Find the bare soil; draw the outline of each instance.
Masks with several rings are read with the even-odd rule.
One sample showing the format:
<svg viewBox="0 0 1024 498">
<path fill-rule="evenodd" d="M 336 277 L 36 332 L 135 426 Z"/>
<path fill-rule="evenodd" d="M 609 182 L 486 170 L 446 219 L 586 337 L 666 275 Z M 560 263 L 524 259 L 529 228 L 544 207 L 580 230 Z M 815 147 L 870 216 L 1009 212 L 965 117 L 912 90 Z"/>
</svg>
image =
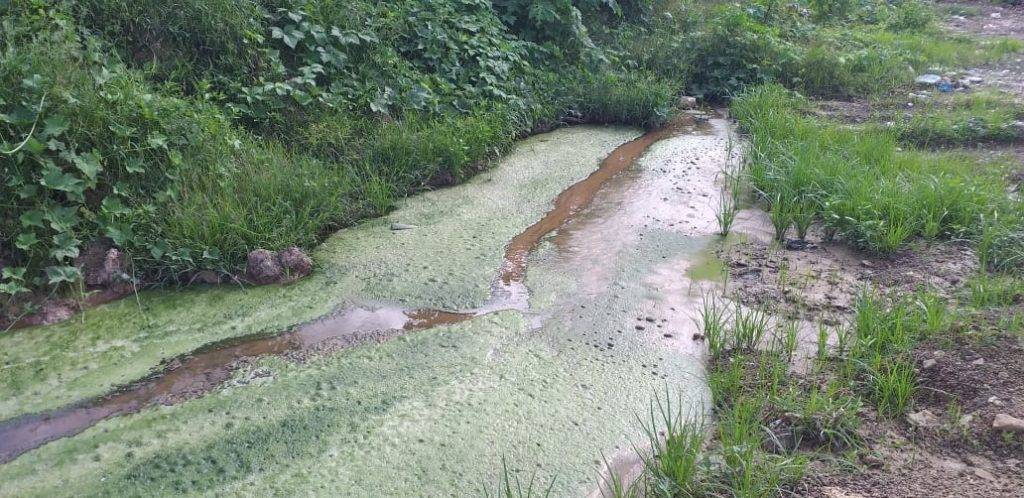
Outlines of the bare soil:
<svg viewBox="0 0 1024 498">
<path fill-rule="evenodd" d="M 926 412 L 935 416 L 933 424 L 923 426 L 906 420 L 883 420 L 869 413 L 861 433 L 867 443 L 854 470 L 818 463 L 803 484 L 802 495 L 834 498 L 841 497 L 941 496 L 1018 497 L 1024 490 L 1024 435 L 1005 434 L 992 428 L 993 419 L 1000 413 L 1024 417 L 1024 348 L 1019 337 L 1000 335 L 965 335 L 950 339 L 934 339 L 920 343 L 915 352 L 920 368 L 920 388 L 911 413 Z"/>
<path fill-rule="evenodd" d="M 850 314 L 857 297 L 867 289 L 877 289 L 890 294 L 904 294 L 927 288 L 947 298 L 977 269 L 977 258 L 971 248 L 962 243 L 950 242 L 920 243 L 911 248 L 886 256 L 860 252 L 839 243 L 822 241 L 820 236 L 811 234 L 806 247 L 798 250 L 790 250 L 778 244 L 758 241 L 732 245 L 721 250 L 719 255 L 729 269 L 729 288 L 742 304 L 767 308 L 788 318 L 825 321 L 834 324 Z"/>
<path fill-rule="evenodd" d="M 955 33 L 984 37 L 1006 37 L 1024 40 L 1024 5 L 1007 6 L 981 2 L 943 2 L 939 5 L 954 7 L 966 7 L 979 13 L 975 16 L 955 16 L 946 23 L 946 28 Z M 1024 58 L 1018 57 L 995 65 L 974 68 L 972 72 L 983 78 L 986 86 L 1015 94 L 1019 97 L 1024 97 Z"/>
</svg>

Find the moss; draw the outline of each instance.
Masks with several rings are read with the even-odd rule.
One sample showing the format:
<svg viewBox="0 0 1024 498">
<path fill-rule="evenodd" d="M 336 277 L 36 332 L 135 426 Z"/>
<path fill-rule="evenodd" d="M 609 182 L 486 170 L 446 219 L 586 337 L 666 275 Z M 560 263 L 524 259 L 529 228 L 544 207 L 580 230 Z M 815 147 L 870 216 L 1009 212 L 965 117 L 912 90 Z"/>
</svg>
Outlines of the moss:
<svg viewBox="0 0 1024 498">
<path fill-rule="evenodd" d="M 556 194 L 594 169 L 614 147 L 638 134 L 632 129 L 587 127 L 561 130 L 524 141 L 499 165 L 462 186 L 436 191 L 408 199 L 386 219 L 371 221 L 335 234 L 313 254 L 319 269 L 313 277 L 287 287 L 193 289 L 185 291 L 154 291 L 91 310 L 72 321 L 53 327 L 28 329 L 0 336 L 0 419 L 48 409 L 108 392 L 112 387 L 138 379 L 164 360 L 223 339 L 259 333 L 273 333 L 331 312 L 335 307 L 357 302 L 389 301 L 419 307 L 459 309 L 478 307 L 487 297 L 490 282 L 500 263 L 506 241 L 547 212 Z M 388 227 L 390 220 L 418 226 L 414 230 L 391 232 Z"/>
<path fill-rule="evenodd" d="M 298 365 L 268 358 L 254 366 L 272 374 L 271 380 L 245 387 L 232 387 L 182 405 L 148 410 L 140 414 L 106 421 L 78 436 L 52 443 L 0 468 L 6 491 L 20 496 L 222 494 L 288 494 L 311 491 L 342 496 L 411 496 L 426 489 L 437 496 L 461 493 L 474 488 L 494 470 L 504 455 L 514 468 L 535 470 L 546 479 L 557 474 L 556 489 L 558 495 L 578 495 L 596 482 L 595 457 L 608 447 L 629 447 L 621 428 L 632 426 L 634 411 L 665 383 L 693 387 L 686 396 L 702 396 L 692 362 L 683 356 L 667 355 L 645 341 L 627 338 L 615 353 L 578 346 L 576 328 L 556 323 L 532 333 L 519 312 L 505 312 L 482 317 L 458 326 L 419 333 L 378 346 L 363 347 Z M 659 364 L 657 377 L 639 364 Z"/>
</svg>

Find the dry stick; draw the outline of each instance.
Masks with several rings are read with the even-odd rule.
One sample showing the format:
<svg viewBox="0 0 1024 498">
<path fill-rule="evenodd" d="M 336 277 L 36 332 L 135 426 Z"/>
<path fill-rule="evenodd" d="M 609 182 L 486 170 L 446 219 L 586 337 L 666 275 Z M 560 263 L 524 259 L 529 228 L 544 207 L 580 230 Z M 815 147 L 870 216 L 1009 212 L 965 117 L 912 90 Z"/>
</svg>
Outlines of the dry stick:
<svg viewBox="0 0 1024 498">
<path fill-rule="evenodd" d="M 9 151 L 0 150 L 0 153 L 7 155 L 12 155 L 18 152 L 27 145 L 28 141 L 31 139 L 38 124 L 39 119 L 41 116 L 47 94 L 44 93 L 40 101 L 35 119 L 31 128 L 28 134 L 22 142 L 15 148 Z"/>
</svg>

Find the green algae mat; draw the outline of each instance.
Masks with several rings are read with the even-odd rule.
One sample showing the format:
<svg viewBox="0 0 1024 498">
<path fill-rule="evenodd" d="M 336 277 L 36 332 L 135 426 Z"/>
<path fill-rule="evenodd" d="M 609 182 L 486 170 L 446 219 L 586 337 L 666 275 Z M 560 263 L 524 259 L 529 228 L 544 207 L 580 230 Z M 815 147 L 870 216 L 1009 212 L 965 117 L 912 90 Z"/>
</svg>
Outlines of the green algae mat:
<svg viewBox="0 0 1024 498">
<path fill-rule="evenodd" d="M 526 283 L 531 293 L 530 310 L 504 310 L 370 344 L 295 358 L 267 357 L 243 363 L 224 384 L 202 397 L 102 421 L 77 435 L 51 442 L 0 465 L 0 496 L 216 495 L 467 496 L 495 483 L 504 461 L 515 475 L 554 483 L 554 496 L 581 496 L 596 490 L 604 457 L 618 458 L 642 440 L 637 416 L 648 411 L 652 398 L 671 391 L 691 413 L 700 411 L 706 400 L 701 362 L 688 341 L 688 307 L 696 298 L 686 270 L 713 240 L 707 227 L 695 222 L 707 214 L 676 193 L 684 185 L 704 185 L 693 164 L 717 169 L 728 144 L 718 128 L 658 142 L 638 164 L 603 187 L 591 207 L 543 242 L 531 257 Z M 313 255 L 319 267 L 313 277 L 287 287 L 213 288 L 148 293 L 98 308 L 60 326 L 22 330 L 0 337 L 0 420 L 52 409 L 100 395 L 151 373 L 161 362 L 223 339 L 282 331 L 345 307 L 383 305 L 454 310 L 477 309 L 486 303 L 507 241 L 545 214 L 558 193 L 591 173 L 613 149 L 639 135 L 632 129 L 581 126 L 531 138 L 493 168 L 463 185 L 410 198 L 391 216 L 336 233 Z M 390 231 L 392 221 L 417 226 L 412 230 Z"/>
</svg>

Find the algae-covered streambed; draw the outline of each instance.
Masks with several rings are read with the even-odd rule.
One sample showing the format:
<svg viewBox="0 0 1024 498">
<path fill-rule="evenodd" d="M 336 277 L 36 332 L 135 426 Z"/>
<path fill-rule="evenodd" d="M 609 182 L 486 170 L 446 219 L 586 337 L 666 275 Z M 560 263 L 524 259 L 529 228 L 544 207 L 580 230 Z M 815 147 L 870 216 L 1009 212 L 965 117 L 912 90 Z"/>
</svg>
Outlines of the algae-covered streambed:
<svg viewBox="0 0 1024 498">
<path fill-rule="evenodd" d="M 495 167 L 463 185 L 410 198 L 391 215 L 335 234 L 314 254 L 319 269 L 313 277 L 288 287 L 198 289 L 148 293 L 89 311 L 79 319 L 58 326 L 17 331 L 0 337 L 0 432 L 39 413 L 81 403 L 148 375 L 163 361 L 225 339 L 278 332 L 344 310 L 408 309 L 480 311 L 463 321 L 344 348 L 310 352 L 300 359 L 267 355 L 242 364 L 212 392 L 168 406 L 154 405 L 135 413 L 104 420 L 74 436 L 51 441 L 0 466 L 2 495 L 313 494 L 352 496 L 459 496 L 473 493 L 497 476 L 504 457 L 513 473 L 554 481 L 555 496 L 579 496 L 595 488 L 602 455 L 613 458 L 629 450 L 640 434 L 635 415 L 646 411 L 653 396 L 671 388 L 695 414 L 706 404 L 701 362 L 692 339 L 693 308 L 707 282 L 691 281 L 686 273 L 714 238 L 718 188 L 713 180 L 729 158 L 728 128 L 721 120 L 657 142 L 629 169 L 604 182 L 589 205 L 569 206 L 570 218 L 527 255 L 525 280 L 530 306 L 494 306 L 493 293 L 509 242 L 547 214 L 560 192 L 590 175 L 611 152 L 640 134 L 632 129 L 585 127 L 565 129 L 526 140 Z M 391 231 L 392 221 L 416 226 L 412 230 Z"/>
</svg>

